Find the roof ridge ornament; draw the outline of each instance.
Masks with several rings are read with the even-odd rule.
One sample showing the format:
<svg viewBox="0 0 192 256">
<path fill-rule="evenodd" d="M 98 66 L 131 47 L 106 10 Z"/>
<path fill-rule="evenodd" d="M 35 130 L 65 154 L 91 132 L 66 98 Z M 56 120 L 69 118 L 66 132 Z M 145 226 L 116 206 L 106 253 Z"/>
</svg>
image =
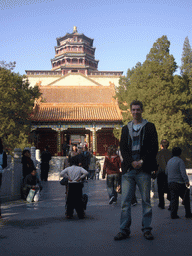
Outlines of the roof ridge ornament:
<svg viewBox="0 0 192 256">
<path fill-rule="evenodd" d="M 77 33 L 77 27 L 75 25 L 73 28 L 73 33 Z"/>
</svg>

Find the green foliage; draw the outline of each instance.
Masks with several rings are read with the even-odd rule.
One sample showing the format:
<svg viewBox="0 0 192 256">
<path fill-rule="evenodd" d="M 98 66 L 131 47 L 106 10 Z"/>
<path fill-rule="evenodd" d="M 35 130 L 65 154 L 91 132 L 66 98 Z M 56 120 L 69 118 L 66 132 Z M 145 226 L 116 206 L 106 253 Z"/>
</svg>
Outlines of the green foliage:
<svg viewBox="0 0 192 256">
<path fill-rule="evenodd" d="M 40 93 L 38 88 L 36 85 L 34 88 L 30 87 L 28 82 L 25 76 L 22 76 L 11 71 L 10 66 L 8 66 L 9 70 L 4 66 L 0 65 L 0 119 L 1 123 L 0 130 L 0 136 L 3 140 L 4 146 L 7 150 L 11 152 L 14 148 L 19 147 L 24 148 L 28 143 L 28 135 L 30 131 L 30 116 L 32 112 L 34 104 L 35 99 L 40 97 Z"/>
<path fill-rule="evenodd" d="M 181 75 L 183 76 L 187 76 L 188 79 L 192 79 L 192 51 L 189 41 L 188 37 L 186 37 L 184 42 L 183 49 L 182 58 L 181 60 L 182 64 L 180 68 L 181 70 Z"/>
<path fill-rule="evenodd" d="M 120 142 L 121 132 L 121 127 L 122 126 L 118 125 L 113 129 L 113 133 L 116 139 L 117 138 Z"/>
<path fill-rule="evenodd" d="M 190 88 L 191 95 L 192 93 L 192 50 L 189 41 L 188 37 L 186 37 L 184 42 L 183 49 L 182 58 L 181 60 L 182 64 L 180 68 L 181 69 L 181 73 L 185 86 Z M 190 109 L 189 108 L 186 112 L 186 122 L 191 125 L 192 125 L 192 110 Z"/>
<path fill-rule="evenodd" d="M 170 147 L 177 146 L 185 147 L 189 148 L 192 143 L 190 139 L 191 132 L 191 128 L 187 121 L 188 115 L 192 108 L 190 89 L 189 85 L 187 85 L 182 77 L 174 74 L 177 68 L 177 65 L 173 56 L 169 52 L 170 43 L 166 36 L 161 36 L 153 45 L 143 64 L 138 64 L 133 68 L 127 72 L 127 76 L 120 80 L 120 85 L 116 92 L 116 96 L 118 100 L 121 111 L 122 110 L 124 124 L 132 119 L 129 109 L 130 103 L 134 100 L 139 100 L 143 102 L 144 106 L 144 110 L 143 117 L 155 124 L 157 129 L 159 140 L 164 139 L 168 139 L 170 142 Z"/>
</svg>

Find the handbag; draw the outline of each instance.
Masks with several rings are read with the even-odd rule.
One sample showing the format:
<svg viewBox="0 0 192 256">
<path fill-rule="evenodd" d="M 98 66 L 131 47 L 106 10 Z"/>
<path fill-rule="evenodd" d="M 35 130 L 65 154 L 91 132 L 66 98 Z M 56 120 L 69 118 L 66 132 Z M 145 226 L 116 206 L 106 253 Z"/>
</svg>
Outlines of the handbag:
<svg viewBox="0 0 192 256">
<path fill-rule="evenodd" d="M 61 185 L 65 185 L 65 187 L 68 183 L 68 179 L 69 178 L 65 177 L 64 178 L 60 180 L 60 183 Z"/>
<path fill-rule="evenodd" d="M 33 200 L 35 201 L 33 202 L 38 202 L 40 198 L 40 191 L 39 189 L 35 195 Z"/>
<path fill-rule="evenodd" d="M 35 189 L 30 189 L 30 190 L 26 199 L 27 202 L 32 202 L 35 194 Z"/>
</svg>

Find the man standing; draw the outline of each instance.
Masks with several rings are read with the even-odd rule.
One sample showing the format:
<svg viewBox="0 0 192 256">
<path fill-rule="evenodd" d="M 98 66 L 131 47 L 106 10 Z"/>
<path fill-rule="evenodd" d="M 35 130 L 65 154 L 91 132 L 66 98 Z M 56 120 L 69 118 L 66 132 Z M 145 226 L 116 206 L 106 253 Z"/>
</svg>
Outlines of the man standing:
<svg viewBox="0 0 192 256">
<path fill-rule="evenodd" d="M 82 219 L 84 218 L 84 210 L 82 198 L 82 190 L 83 186 L 82 182 L 84 178 L 88 175 L 88 172 L 83 168 L 79 166 L 78 157 L 77 155 L 71 158 L 71 166 L 66 168 L 62 171 L 61 172 L 60 176 L 65 177 L 65 174 L 68 179 L 68 183 L 69 187 L 68 189 L 67 204 L 67 218 L 70 219 L 73 217 L 73 211 L 75 208 L 79 218 Z"/>
<path fill-rule="evenodd" d="M 167 163 L 170 159 L 172 155 L 171 153 L 172 152 L 168 150 L 169 144 L 169 142 L 165 139 L 164 138 L 161 142 L 160 146 L 161 150 L 158 152 L 157 157 L 157 163 L 158 167 L 157 178 L 158 192 L 159 202 L 158 207 L 162 209 L 165 209 L 164 193 L 167 193 L 167 198 L 170 199 L 169 197 L 168 188 L 167 175 L 165 174 L 165 170 Z"/>
<path fill-rule="evenodd" d="M 41 180 L 43 181 L 47 181 L 48 177 L 49 167 L 49 162 L 51 159 L 51 154 L 48 150 L 48 146 L 47 145 L 41 155 Z"/>
<path fill-rule="evenodd" d="M 156 157 L 158 150 L 158 140 L 155 125 L 142 118 L 143 108 L 142 102 L 138 101 L 134 101 L 130 104 L 130 108 L 133 119 L 132 121 L 122 128 L 122 133 L 120 142 L 120 146 L 121 154 L 123 159 L 122 166 L 122 185 L 121 208 L 120 231 L 114 238 L 114 240 L 120 240 L 124 239 L 129 238 L 130 233 L 131 219 L 131 202 L 134 195 L 136 183 L 138 186 L 141 194 L 142 200 L 143 213 L 142 222 L 142 230 L 145 238 L 149 240 L 155 239 L 151 233 L 152 209 L 150 201 L 151 177 L 151 172 L 157 170 Z"/>
<path fill-rule="evenodd" d="M 166 171 L 165 171 L 168 176 L 168 185 L 171 198 L 171 218 L 173 219 L 177 219 L 180 217 L 177 215 L 178 207 L 178 200 L 180 196 L 184 201 L 185 213 L 185 217 L 188 218 L 192 218 L 192 216 L 190 204 L 190 200 L 189 189 L 190 185 L 189 180 L 187 175 L 184 161 L 181 158 L 182 149 L 178 147 L 176 147 L 172 149 L 172 156 L 173 156 L 168 162 L 166 167 Z"/>
</svg>

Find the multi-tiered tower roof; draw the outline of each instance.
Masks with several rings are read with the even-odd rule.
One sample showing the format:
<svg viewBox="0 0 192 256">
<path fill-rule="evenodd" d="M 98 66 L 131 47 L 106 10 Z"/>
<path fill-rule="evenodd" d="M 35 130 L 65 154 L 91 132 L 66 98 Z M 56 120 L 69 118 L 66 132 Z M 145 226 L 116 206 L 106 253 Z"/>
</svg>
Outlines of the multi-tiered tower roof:
<svg viewBox="0 0 192 256">
<path fill-rule="evenodd" d="M 73 32 L 74 33 L 67 33 L 65 36 L 57 38 L 57 45 L 55 48 L 55 56 L 56 57 L 51 60 L 52 66 L 52 70 L 53 70 L 57 71 L 62 70 L 62 74 L 64 75 L 70 72 L 76 72 L 81 73 L 85 75 L 87 75 L 94 71 L 97 71 L 98 65 L 99 60 L 95 60 L 95 47 L 93 47 L 93 39 L 92 39 L 88 37 L 83 34 L 79 34 L 76 27 L 74 27 Z"/>
</svg>

